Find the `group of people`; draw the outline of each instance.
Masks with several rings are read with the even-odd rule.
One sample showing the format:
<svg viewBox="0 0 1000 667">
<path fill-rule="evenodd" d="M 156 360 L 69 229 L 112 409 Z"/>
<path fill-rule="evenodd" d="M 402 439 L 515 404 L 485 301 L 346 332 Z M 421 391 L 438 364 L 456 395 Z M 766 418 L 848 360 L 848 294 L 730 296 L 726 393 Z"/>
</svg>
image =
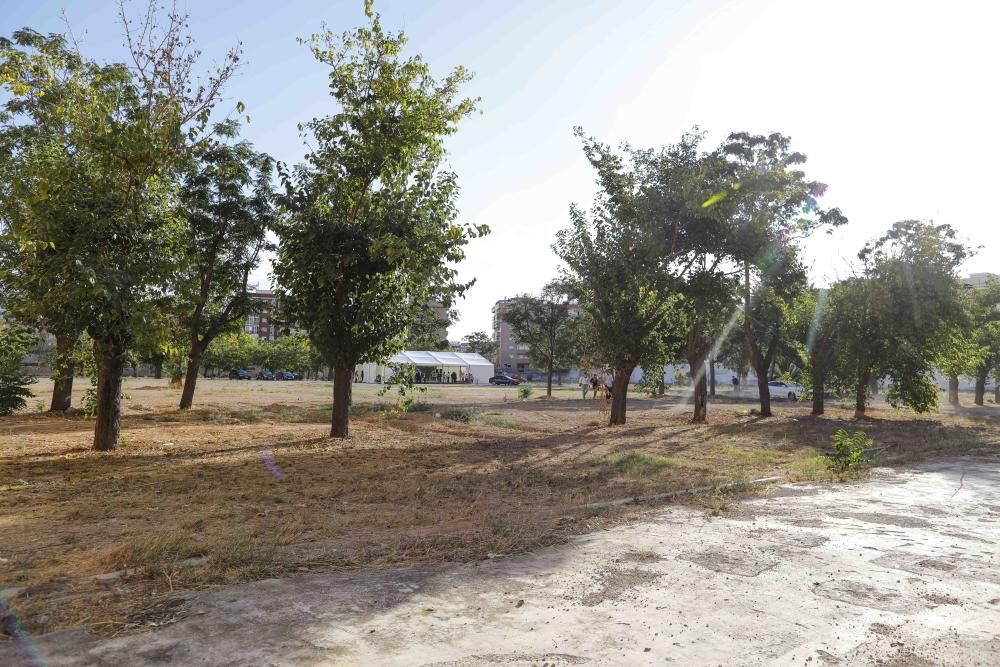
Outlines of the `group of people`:
<svg viewBox="0 0 1000 667">
<path fill-rule="evenodd" d="M 464 375 L 460 378 L 457 372 L 454 371 L 449 374 L 442 369 L 435 369 L 428 372 L 416 371 L 414 378 L 415 383 L 460 383 L 471 383 L 472 379 L 472 375 Z"/>
<path fill-rule="evenodd" d="M 613 377 L 610 373 L 603 377 L 595 373 L 589 376 L 581 372 L 578 382 L 582 392 L 582 398 L 586 399 L 589 390 L 593 392 L 593 398 L 597 399 L 599 390 L 603 389 L 605 400 L 611 400 L 613 384 Z"/>
</svg>

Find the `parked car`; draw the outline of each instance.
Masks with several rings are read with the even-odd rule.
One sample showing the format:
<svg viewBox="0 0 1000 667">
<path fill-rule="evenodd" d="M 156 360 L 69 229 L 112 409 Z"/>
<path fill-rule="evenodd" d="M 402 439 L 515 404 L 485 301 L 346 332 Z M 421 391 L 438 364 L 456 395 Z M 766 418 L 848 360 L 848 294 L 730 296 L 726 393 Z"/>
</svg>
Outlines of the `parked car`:
<svg viewBox="0 0 1000 667">
<path fill-rule="evenodd" d="M 283 370 L 278 372 L 274 375 L 274 379 L 279 380 L 296 380 L 300 379 L 300 376 L 293 372 L 287 370 Z"/>
<path fill-rule="evenodd" d="M 489 384 L 500 385 L 516 386 L 520 384 L 520 381 L 512 377 L 503 374 L 499 374 L 494 376 L 489 379 Z"/>
<path fill-rule="evenodd" d="M 769 393 L 771 398 L 785 398 L 790 401 L 795 401 L 804 394 L 804 387 L 800 384 L 794 382 L 780 381 L 772 381 L 768 383 Z"/>
<path fill-rule="evenodd" d="M 229 372 L 229 379 L 244 380 L 252 380 L 252 375 L 249 370 L 241 369 L 236 369 Z"/>
<path fill-rule="evenodd" d="M 256 378 L 258 380 L 262 380 L 271 381 L 275 379 L 274 374 L 269 370 L 265 369 L 258 372 Z"/>
</svg>

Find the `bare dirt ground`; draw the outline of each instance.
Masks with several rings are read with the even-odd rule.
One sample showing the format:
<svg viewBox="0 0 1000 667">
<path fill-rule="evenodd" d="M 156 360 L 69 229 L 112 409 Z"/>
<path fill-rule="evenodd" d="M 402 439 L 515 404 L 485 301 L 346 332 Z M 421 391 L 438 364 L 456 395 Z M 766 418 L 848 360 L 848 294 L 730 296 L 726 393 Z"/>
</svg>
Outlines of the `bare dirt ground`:
<svg viewBox="0 0 1000 667">
<path fill-rule="evenodd" d="M 829 478 L 816 458 L 838 426 L 863 429 L 876 440 L 884 463 L 912 462 L 959 454 L 994 458 L 1000 448 L 1000 415 L 995 407 L 972 408 L 919 418 L 881 408 L 860 425 L 835 404 L 825 418 L 810 418 L 806 406 L 777 404 L 775 418 L 760 421 L 749 414 L 750 402 L 721 397 L 710 406 L 710 425 L 693 426 L 680 397 L 631 400 L 628 425 L 609 430 L 595 402 L 581 400 L 576 388 L 561 389 L 553 400 L 517 400 L 517 389 L 437 385 L 418 397 L 420 411 L 396 417 L 382 409 L 393 398 L 376 396 L 372 385 L 356 385 L 352 438 L 346 443 L 327 439 L 331 388 L 330 383 L 201 381 L 196 409 L 184 414 L 173 409 L 180 395 L 162 380 L 130 379 L 121 451 L 107 455 L 89 451 L 93 422 L 31 413 L 0 420 L 0 600 L 8 607 L 3 628 L 8 637 L 29 637 L 74 628 L 95 635 L 115 636 L 151 630 L 189 617 L 188 602 L 195 592 L 281 576 L 312 577 L 321 572 L 452 562 L 475 563 L 563 542 L 573 536 L 633 520 L 650 510 L 629 506 L 595 507 L 592 503 L 779 475 L 794 480 Z M 733 498 L 708 492 L 687 500 L 709 515 L 730 512 Z M 44 397 L 48 387 L 40 382 L 35 392 Z"/>
<path fill-rule="evenodd" d="M 1000 464 L 966 459 L 894 469 L 879 468 L 869 480 L 847 484 L 799 484 L 778 487 L 773 494 L 741 504 L 738 512 L 718 518 L 687 506 L 658 510 L 637 521 L 524 555 L 475 563 L 408 567 L 367 574 L 327 573 L 269 580 L 188 596 L 182 603 L 187 617 L 163 630 L 105 640 L 78 630 L 46 635 L 36 645 L 0 646 L 0 663 L 27 664 L 32 655 L 56 665 L 421 665 L 450 666 L 619 664 L 742 665 L 879 665 L 919 667 L 934 665 L 997 665 L 1000 654 Z"/>
</svg>

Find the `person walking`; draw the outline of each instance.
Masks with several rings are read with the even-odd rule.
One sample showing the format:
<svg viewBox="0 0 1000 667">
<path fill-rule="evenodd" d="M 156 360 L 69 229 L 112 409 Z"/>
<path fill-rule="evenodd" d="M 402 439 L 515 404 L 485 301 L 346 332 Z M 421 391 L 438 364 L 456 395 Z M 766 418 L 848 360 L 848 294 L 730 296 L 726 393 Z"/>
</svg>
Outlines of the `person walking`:
<svg viewBox="0 0 1000 667">
<path fill-rule="evenodd" d="M 578 384 L 582 391 L 582 398 L 586 399 L 590 383 L 585 373 L 580 373 L 578 380 Z"/>
<path fill-rule="evenodd" d="M 734 374 L 732 380 L 734 395 L 739 397 L 740 391 L 740 380 L 738 374 Z"/>
</svg>

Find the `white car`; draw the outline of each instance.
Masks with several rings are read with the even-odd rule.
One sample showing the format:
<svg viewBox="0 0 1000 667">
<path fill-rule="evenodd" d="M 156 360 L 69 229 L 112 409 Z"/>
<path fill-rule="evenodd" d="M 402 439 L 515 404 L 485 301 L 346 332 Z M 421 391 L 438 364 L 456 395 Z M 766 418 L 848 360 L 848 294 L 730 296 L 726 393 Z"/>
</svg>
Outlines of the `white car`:
<svg viewBox="0 0 1000 667">
<path fill-rule="evenodd" d="M 804 387 L 800 384 L 794 382 L 778 381 L 771 381 L 768 383 L 769 393 L 771 398 L 784 398 L 790 401 L 795 401 L 804 394 Z"/>
</svg>

